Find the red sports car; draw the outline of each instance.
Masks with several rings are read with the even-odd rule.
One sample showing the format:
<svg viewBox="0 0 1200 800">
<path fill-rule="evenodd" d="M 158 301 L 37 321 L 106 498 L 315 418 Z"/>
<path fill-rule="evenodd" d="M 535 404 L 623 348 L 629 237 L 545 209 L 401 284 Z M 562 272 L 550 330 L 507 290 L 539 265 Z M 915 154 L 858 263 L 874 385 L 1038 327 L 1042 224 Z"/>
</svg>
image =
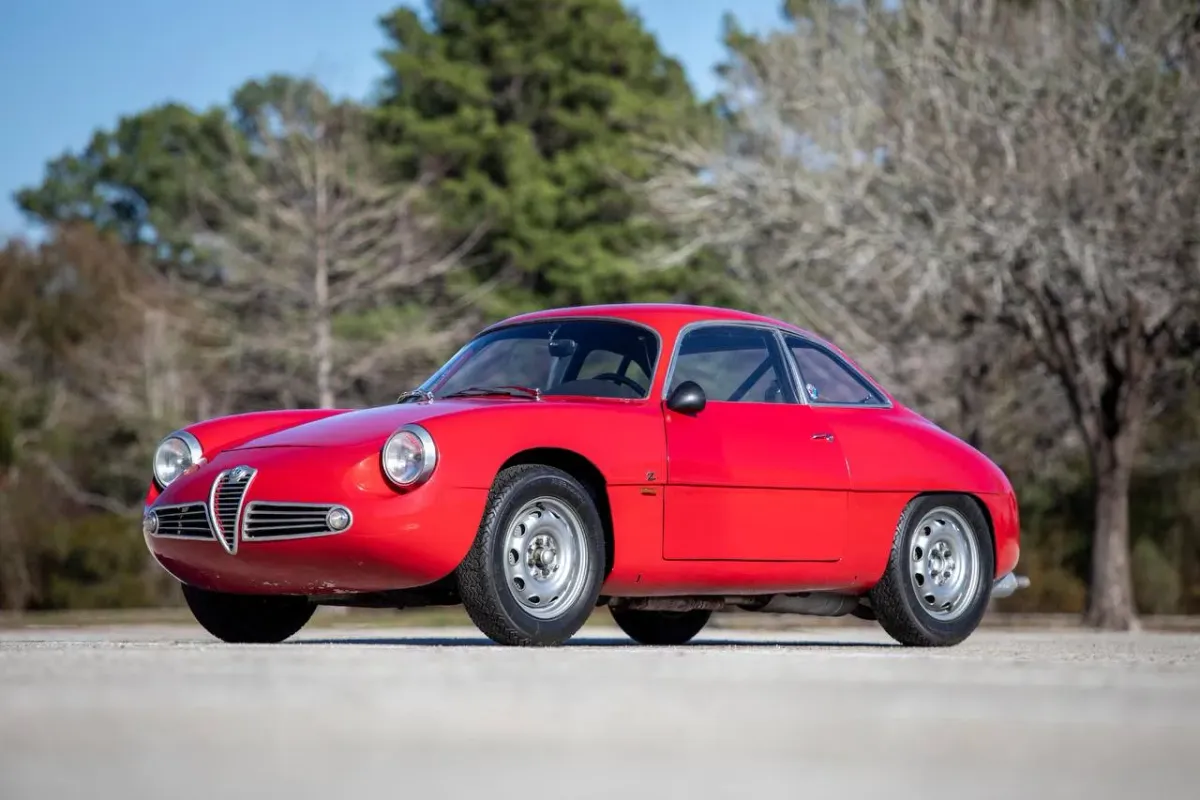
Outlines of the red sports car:
<svg viewBox="0 0 1200 800">
<path fill-rule="evenodd" d="M 684 644 L 699 632 L 715 610 L 854 616 L 875 621 L 905 646 L 944 646 L 961 642 L 977 627 L 990 601 L 1028 584 L 1013 572 L 1019 557 L 1018 501 L 1004 473 L 981 453 L 902 405 L 830 342 L 782 321 L 731 310 L 664 304 L 562 308 L 517 316 L 484 329 L 423 383 L 391 405 L 360 410 L 298 410 L 249 413 L 200 422 L 166 436 L 156 452 L 142 529 L 156 560 L 179 581 L 194 618 L 212 635 L 229 642 L 280 642 L 301 630 L 318 605 L 400 608 L 461 604 L 484 635 L 507 645 L 557 645 L 570 638 L 601 604 L 632 639 L 645 644 Z"/>
</svg>

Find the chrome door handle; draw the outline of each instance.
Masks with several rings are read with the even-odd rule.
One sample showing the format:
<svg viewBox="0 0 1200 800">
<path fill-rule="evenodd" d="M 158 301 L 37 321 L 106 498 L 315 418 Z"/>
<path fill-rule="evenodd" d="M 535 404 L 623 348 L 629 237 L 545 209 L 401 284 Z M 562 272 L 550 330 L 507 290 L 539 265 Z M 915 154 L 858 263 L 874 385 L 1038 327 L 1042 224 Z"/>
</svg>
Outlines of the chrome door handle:
<svg viewBox="0 0 1200 800">
<path fill-rule="evenodd" d="M 830 442 L 834 440 L 834 435 L 831 433 L 815 433 L 811 436 L 813 440 L 818 440 L 822 439 Z"/>
</svg>

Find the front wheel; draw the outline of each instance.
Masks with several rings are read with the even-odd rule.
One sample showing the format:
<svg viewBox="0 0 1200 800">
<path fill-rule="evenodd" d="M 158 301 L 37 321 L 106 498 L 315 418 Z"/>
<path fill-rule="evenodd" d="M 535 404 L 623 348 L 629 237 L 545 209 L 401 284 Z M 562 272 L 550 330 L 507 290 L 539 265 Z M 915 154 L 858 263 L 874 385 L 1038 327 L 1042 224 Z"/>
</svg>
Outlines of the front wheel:
<svg viewBox="0 0 1200 800">
<path fill-rule="evenodd" d="M 963 495 L 940 494 L 917 497 L 901 513 L 885 574 L 869 594 L 872 609 L 881 625 L 892 638 L 904 645 L 927 647 L 955 645 L 963 641 L 975 630 L 987 609 L 993 584 L 994 564 L 993 542 L 987 520 L 974 500 Z"/>
<path fill-rule="evenodd" d="M 305 626 L 316 610 L 316 605 L 304 597 L 291 596 L 249 595 L 221 593 L 181 584 L 184 598 L 196 621 L 209 633 L 226 643 L 279 643 L 289 638 Z"/>
<path fill-rule="evenodd" d="M 526 464 L 507 468 L 498 475 L 491 490 L 475 542 L 456 572 L 464 609 L 481 632 L 501 645 L 548 646 L 563 643 L 580 629 L 595 608 L 603 580 L 605 549 L 603 525 L 591 494 L 579 481 L 564 471 L 545 465 Z"/>
<path fill-rule="evenodd" d="M 701 609 L 686 611 L 659 611 L 635 610 L 613 607 L 610 609 L 612 617 L 620 629 L 636 642 L 647 645 L 683 645 L 693 638 L 707 625 L 713 611 L 706 609 Z"/>
</svg>

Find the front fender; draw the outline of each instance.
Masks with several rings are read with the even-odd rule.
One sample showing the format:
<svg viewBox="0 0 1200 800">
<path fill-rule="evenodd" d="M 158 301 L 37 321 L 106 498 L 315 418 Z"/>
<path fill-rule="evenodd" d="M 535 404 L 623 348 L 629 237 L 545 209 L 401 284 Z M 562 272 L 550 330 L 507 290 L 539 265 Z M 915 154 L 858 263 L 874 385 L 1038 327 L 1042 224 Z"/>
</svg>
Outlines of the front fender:
<svg viewBox="0 0 1200 800">
<path fill-rule="evenodd" d="M 665 429 L 658 404 L 618 402 L 557 400 L 539 403 L 505 403 L 424 421 L 439 449 L 438 470 L 449 485 L 463 488 L 488 489 L 505 462 L 525 450 L 548 448 L 569 451 L 582 456 L 596 466 L 609 486 L 634 485 L 661 482 L 665 475 Z"/>
</svg>

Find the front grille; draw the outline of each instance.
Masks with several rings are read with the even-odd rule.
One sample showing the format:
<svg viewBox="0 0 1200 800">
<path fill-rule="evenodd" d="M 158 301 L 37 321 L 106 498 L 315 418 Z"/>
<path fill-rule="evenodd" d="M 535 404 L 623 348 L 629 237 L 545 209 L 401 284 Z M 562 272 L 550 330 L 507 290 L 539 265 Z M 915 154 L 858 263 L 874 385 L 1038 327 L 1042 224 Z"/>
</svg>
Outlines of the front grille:
<svg viewBox="0 0 1200 800">
<path fill-rule="evenodd" d="M 243 537 L 248 540 L 295 538 L 325 535 L 340 532 L 330 528 L 327 522 L 327 514 L 336 506 L 321 504 L 262 502 L 256 501 L 247 506 L 243 523 Z"/>
<path fill-rule="evenodd" d="M 246 492 L 256 473 L 252 467 L 238 467 L 221 473 L 214 482 L 209 504 L 210 513 L 218 535 L 228 551 L 232 553 L 236 551 L 238 538 L 238 522 Z"/>
<path fill-rule="evenodd" d="M 200 503 L 186 505 L 168 506 L 154 509 L 158 520 L 158 527 L 154 535 L 181 538 L 207 539 L 212 537 L 205 505 Z"/>
</svg>

